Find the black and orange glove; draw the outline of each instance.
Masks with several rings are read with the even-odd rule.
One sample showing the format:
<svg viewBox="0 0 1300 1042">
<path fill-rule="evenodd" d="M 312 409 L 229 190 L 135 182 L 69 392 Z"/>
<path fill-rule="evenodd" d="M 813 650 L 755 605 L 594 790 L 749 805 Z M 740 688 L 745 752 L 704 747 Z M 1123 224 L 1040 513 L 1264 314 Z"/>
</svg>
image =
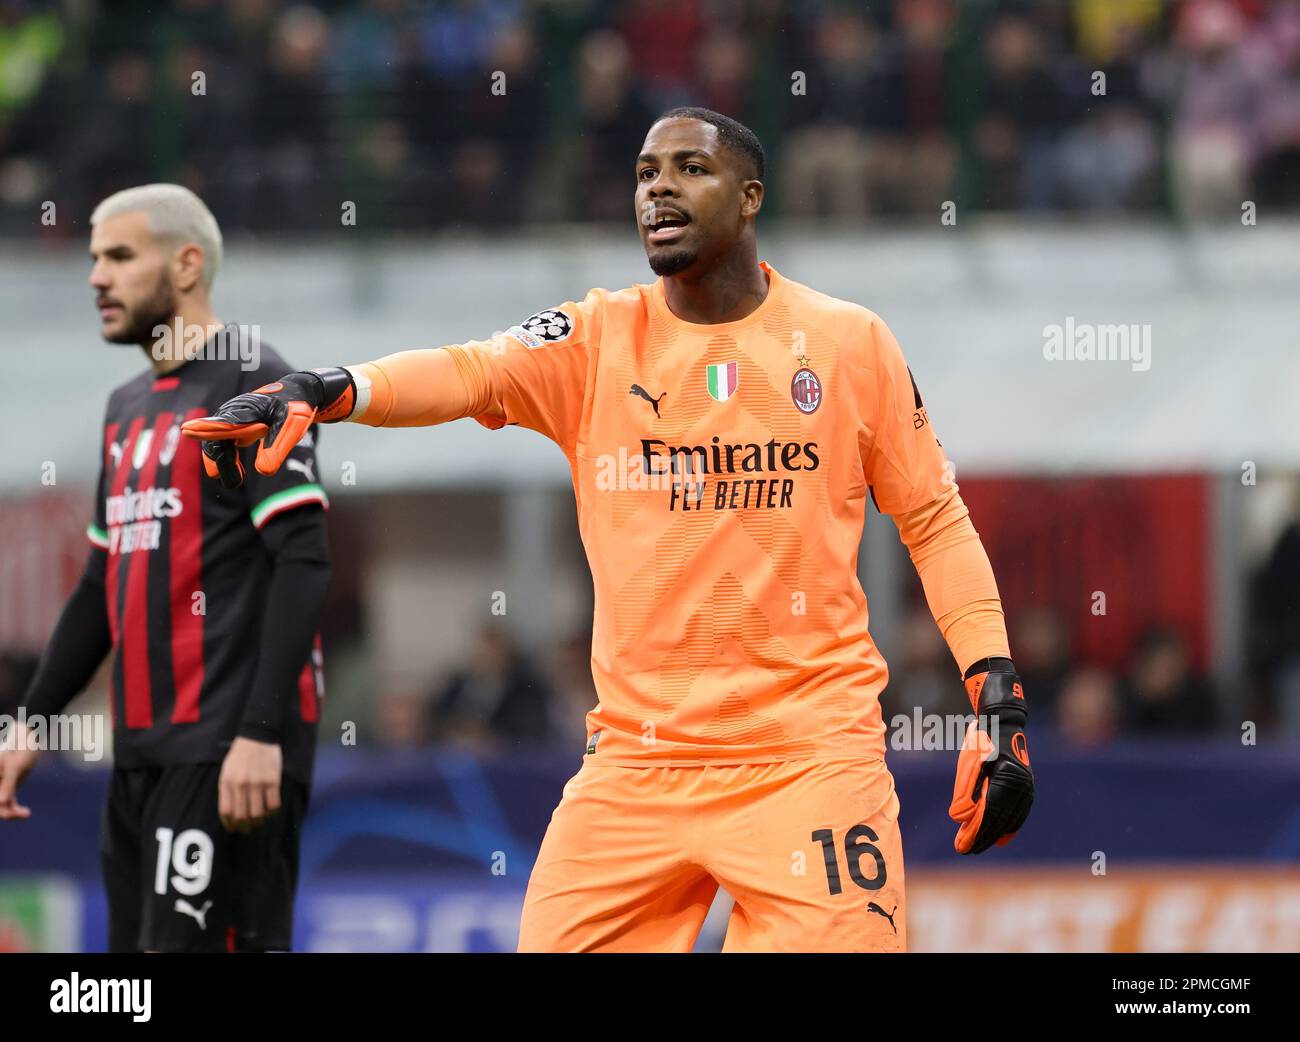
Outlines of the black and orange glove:
<svg viewBox="0 0 1300 1042">
<path fill-rule="evenodd" d="M 953 845 L 959 854 L 979 854 L 993 845 L 1006 845 L 1027 819 L 1034 797 L 1034 778 L 1028 757 L 1025 732 L 1027 709 L 1022 684 L 1010 659 L 998 657 L 980 660 L 965 671 L 965 688 L 977 718 L 968 727 L 958 761 L 950 817 L 960 825 Z"/>
<path fill-rule="evenodd" d="M 185 436 L 202 440 L 205 471 L 209 477 L 220 479 L 226 488 L 236 488 L 243 484 L 245 472 L 238 450 L 261 440 L 255 459 L 256 471 L 268 476 L 276 472 L 313 423 L 340 421 L 350 416 L 356 404 L 356 386 L 350 372 L 343 367 L 290 373 L 274 382 L 226 401 L 214 415 L 190 420 L 182 425 Z"/>
</svg>

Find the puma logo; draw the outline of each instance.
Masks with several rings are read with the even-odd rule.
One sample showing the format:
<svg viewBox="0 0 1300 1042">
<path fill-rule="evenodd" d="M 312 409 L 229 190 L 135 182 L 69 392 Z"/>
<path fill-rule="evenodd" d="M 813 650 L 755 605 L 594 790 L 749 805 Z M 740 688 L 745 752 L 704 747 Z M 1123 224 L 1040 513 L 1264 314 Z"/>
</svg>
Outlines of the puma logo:
<svg viewBox="0 0 1300 1042">
<path fill-rule="evenodd" d="M 897 910 L 897 904 L 895 904 L 894 909 L 889 912 L 885 912 L 882 906 L 874 902 L 869 902 L 867 908 L 868 912 L 877 914 L 887 919 L 890 923 L 895 934 L 897 934 L 897 928 L 894 919 L 894 914 Z"/>
<path fill-rule="evenodd" d="M 630 388 L 629 395 L 634 395 L 642 398 L 652 405 L 657 419 L 660 415 L 659 408 L 659 402 L 666 394 L 666 392 L 661 393 L 657 398 L 653 397 L 643 388 L 638 384 L 633 383 Z"/>
<path fill-rule="evenodd" d="M 211 900 L 205 902 L 200 909 L 196 909 L 183 898 L 178 898 L 173 906 L 175 911 L 189 916 L 195 919 L 200 929 L 206 931 L 206 914 L 213 904 Z"/>
<path fill-rule="evenodd" d="M 290 458 L 286 462 L 287 469 L 300 471 L 310 483 L 315 481 L 312 464 L 311 460 L 303 461 Z"/>
</svg>

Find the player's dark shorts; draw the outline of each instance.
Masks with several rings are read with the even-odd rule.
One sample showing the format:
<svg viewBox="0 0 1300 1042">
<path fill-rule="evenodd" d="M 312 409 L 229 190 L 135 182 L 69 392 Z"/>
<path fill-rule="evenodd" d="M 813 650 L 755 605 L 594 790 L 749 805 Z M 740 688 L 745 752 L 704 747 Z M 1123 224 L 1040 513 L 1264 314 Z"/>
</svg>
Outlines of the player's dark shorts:
<svg viewBox="0 0 1300 1042">
<path fill-rule="evenodd" d="M 109 951 L 210 952 L 289 950 L 298 871 L 300 836 L 309 796 L 307 785 L 284 777 L 279 811 L 248 833 L 227 833 L 218 816 L 219 763 L 114 770 L 101 829 L 101 861 L 109 905 Z"/>
</svg>

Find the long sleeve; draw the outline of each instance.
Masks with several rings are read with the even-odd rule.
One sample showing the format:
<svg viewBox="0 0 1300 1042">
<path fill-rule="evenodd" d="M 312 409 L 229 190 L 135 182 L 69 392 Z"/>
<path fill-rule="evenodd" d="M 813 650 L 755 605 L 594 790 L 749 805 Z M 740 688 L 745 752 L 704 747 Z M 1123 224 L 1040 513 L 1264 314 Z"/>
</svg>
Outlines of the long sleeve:
<svg viewBox="0 0 1300 1042">
<path fill-rule="evenodd" d="M 591 354 L 599 340 L 604 304 L 603 291 L 593 289 L 581 303 L 570 302 L 539 313 L 489 339 L 431 349 L 400 352 L 374 361 L 348 366 L 357 387 L 357 403 L 349 420 L 367 425 L 393 427 L 427 426 L 470 416 L 492 430 L 513 423 L 543 433 L 568 451 L 574 447 L 585 398 Z"/>
<path fill-rule="evenodd" d="M 240 736 L 268 742 L 278 741 L 285 718 L 297 693 L 297 679 L 311 653 L 330 577 L 324 510 L 316 505 L 307 505 L 274 516 L 260 530 L 263 542 L 273 557 L 274 567 L 264 606 L 257 670 L 238 732 Z"/>
<path fill-rule="evenodd" d="M 902 539 L 922 582 L 928 605 L 962 673 L 971 664 L 985 657 L 1010 657 L 1003 609 L 991 565 L 955 484 L 948 494 L 928 505 L 894 516 Z"/>
<path fill-rule="evenodd" d="M 487 408 L 490 395 L 490 381 L 478 379 L 472 369 L 458 364 L 452 347 L 399 352 L 374 361 L 348 366 L 361 391 L 361 403 L 351 418 L 352 422 L 379 427 L 409 427 L 434 425 L 469 416 Z"/>
<path fill-rule="evenodd" d="M 991 565 L 958 491 L 919 390 L 898 343 L 887 325 L 872 313 L 867 343 L 867 365 L 871 378 L 863 403 L 865 419 L 862 436 L 863 469 L 879 511 L 892 516 L 921 580 L 930 609 L 961 671 L 984 657 L 1009 657 L 1004 615 Z"/>
<path fill-rule="evenodd" d="M 24 697 L 23 704 L 30 715 L 53 715 L 62 711 L 87 685 L 112 648 L 105 593 L 106 551 L 96 546 L 91 549 L 83 574 L 65 605 L 33 679 Z"/>
</svg>

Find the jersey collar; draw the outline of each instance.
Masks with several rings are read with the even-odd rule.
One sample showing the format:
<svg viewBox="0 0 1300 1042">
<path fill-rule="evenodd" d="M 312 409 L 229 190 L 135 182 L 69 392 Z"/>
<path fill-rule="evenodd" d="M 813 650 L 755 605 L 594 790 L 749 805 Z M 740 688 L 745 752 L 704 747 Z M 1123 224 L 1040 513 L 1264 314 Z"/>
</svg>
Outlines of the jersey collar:
<svg viewBox="0 0 1300 1042">
<path fill-rule="evenodd" d="M 762 322 L 775 310 L 784 294 L 785 279 L 765 261 L 760 261 L 760 267 L 769 275 L 769 287 L 767 295 L 759 307 L 743 318 L 726 323 L 694 323 L 686 321 L 673 314 L 666 301 L 663 276 L 652 285 L 652 297 L 656 310 L 672 324 L 683 330 L 710 335 L 729 332 Z"/>
</svg>

